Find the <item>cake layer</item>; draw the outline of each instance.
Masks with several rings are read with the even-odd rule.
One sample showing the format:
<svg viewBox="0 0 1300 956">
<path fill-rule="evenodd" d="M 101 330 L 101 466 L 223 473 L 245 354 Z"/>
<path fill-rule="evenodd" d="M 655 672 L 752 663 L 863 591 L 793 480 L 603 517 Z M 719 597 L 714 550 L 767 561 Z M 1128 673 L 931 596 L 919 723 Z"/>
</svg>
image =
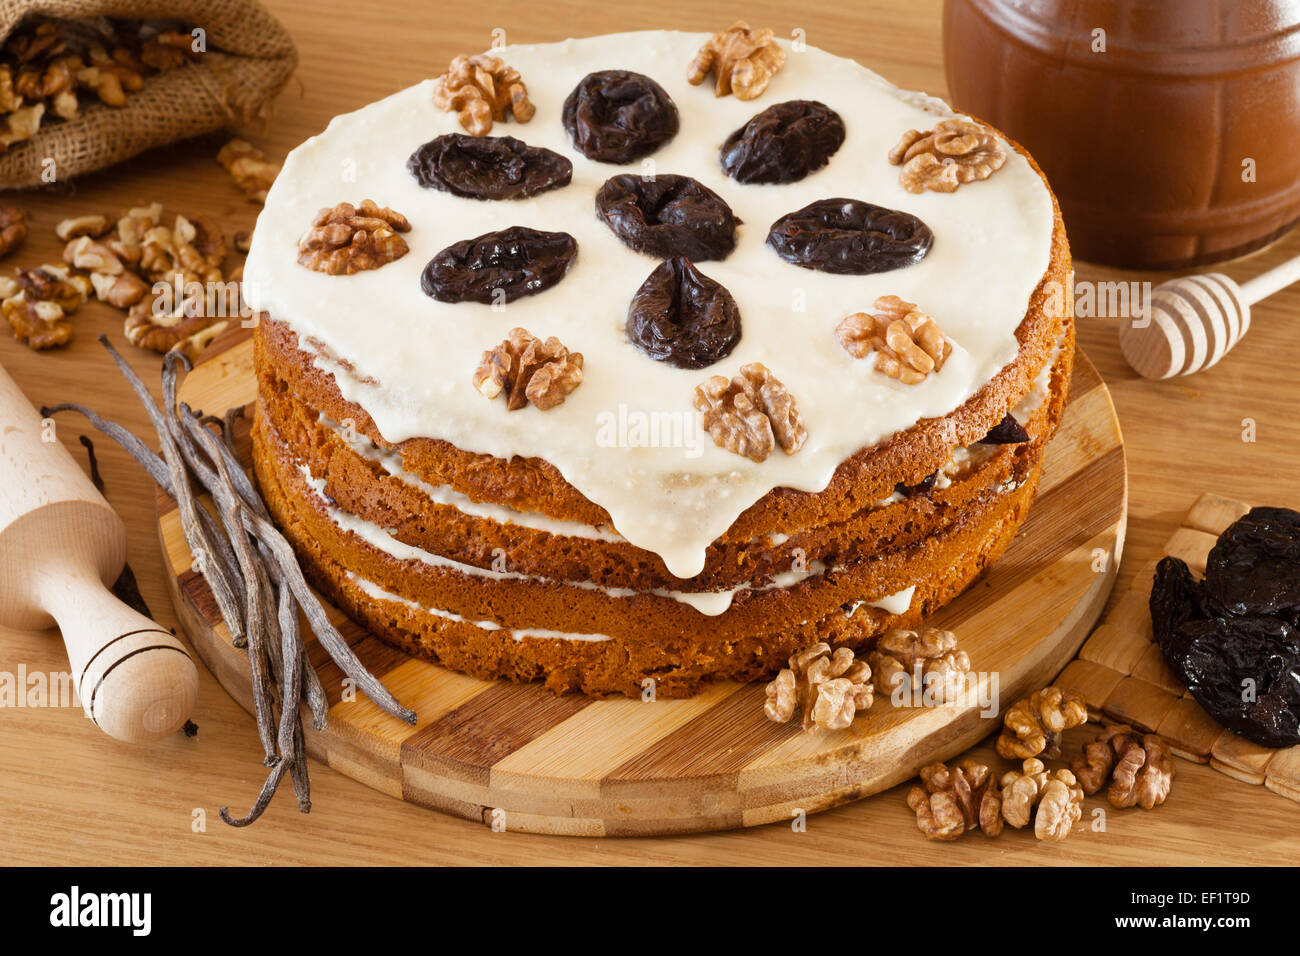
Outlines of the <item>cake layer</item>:
<svg viewBox="0 0 1300 956">
<path fill-rule="evenodd" d="M 655 31 L 494 50 L 523 75 L 537 112 L 531 122 L 497 129 L 572 160 L 572 183 L 526 200 L 483 202 L 421 187 L 405 168 L 405 156 L 433 137 L 458 130 L 456 116 L 436 108 L 432 80 L 336 120 L 290 154 L 261 214 L 245 272 L 247 301 L 297 332 L 346 401 L 365 410 L 357 425 L 379 443 L 412 444 L 403 457 L 455 475 L 471 497 L 594 524 L 612 524 L 635 546 L 657 553 L 674 576 L 690 578 L 704 570 L 708 546 L 728 531 L 738 539 L 845 518 L 885 495 L 896 481 L 915 482 L 947 461 L 954 447 L 976 441 L 1024 396 L 1059 332 L 1059 305 L 1068 286 L 1069 256 L 1054 201 L 1032 160 L 1009 143 L 1007 161 L 992 177 L 949 194 L 906 192 L 886 155 L 907 129 L 928 129 L 954 113 L 938 100 L 899 90 L 856 63 L 810 48 L 793 51 L 760 100 L 749 103 L 686 83 L 687 65 L 707 36 Z M 627 247 L 592 213 L 593 196 L 610 175 L 690 175 L 725 199 L 741 222 L 732 254 L 700 266 L 736 300 L 743 332 L 733 352 L 708 370 L 682 369 L 648 359 L 623 333 L 629 300 L 658 262 Z M 693 389 L 710 373 L 732 374 L 748 361 L 768 365 L 794 395 L 810 436 L 798 453 L 752 462 L 705 441 L 695 452 L 603 440 L 595 421 L 625 409 L 694 424 Z M 840 195 L 917 215 L 934 232 L 934 245 L 921 263 L 876 274 L 847 276 L 801 269 L 781 259 L 764 241 L 769 225 L 809 203 Z M 505 305 L 439 302 L 421 292 L 420 271 L 440 249 L 476 235 L 513 226 L 564 231 L 576 241 L 577 259 L 559 284 Z M 645 162 L 621 165 L 592 162 L 572 147 L 560 119 L 562 101 L 587 73 L 612 68 L 642 72 L 664 86 L 680 112 L 680 132 Z M 718 144 L 761 109 L 794 98 L 820 101 L 843 117 L 847 137 L 825 167 L 796 183 L 738 184 L 719 168 Z M 917 303 L 943 328 L 953 350 L 942 368 L 915 385 L 903 385 L 843 351 L 833 331 L 838 320 L 891 293 Z M 470 378 L 481 354 L 518 325 L 585 355 L 584 382 L 560 407 L 512 411 L 475 393 Z M 351 275 L 328 275 L 296 266 L 298 240 L 321 206 L 364 198 L 397 210 L 410 220 L 409 254 L 380 268 Z"/>
<path fill-rule="evenodd" d="M 537 516 L 498 505 L 481 505 L 446 486 L 435 486 L 408 468 L 400 451 L 385 448 L 320 412 L 290 390 L 282 372 L 293 363 L 260 361 L 262 407 L 284 455 L 306 466 L 327 496 L 343 511 L 381 527 L 399 542 L 482 569 L 506 564 L 512 571 L 564 581 L 589 581 L 603 586 L 695 593 L 725 610 L 727 596 L 715 590 L 763 586 L 775 577 L 788 577 L 815 562 L 841 563 L 909 544 L 943 530 L 981 496 L 1021 479 L 1032 448 L 1028 445 L 978 445 L 959 447 L 939 471 L 939 478 L 928 494 L 905 495 L 894 490 L 846 519 L 744 540 L 725 540 L 710 547 L 704 572 L 686 582 L 671 576 L 656 555 L 633 546 L 609 527 Z M 1054 431 L 1064 403 L 1073 352 L 1061 349 L 1041 372 L 1028 396 L 1011 412 L 1040 446 Z"/>
<path fill-rule="evenodd" d="M 824 566 L 812 564 L 792 583 L 737 592 L 724 612 L 711 616 L 668 594 L 602 587 L 591 582 L 567 582 L 511 570 L 480 569 L 400 543 L 383 528 L 339 509 L 325 494 L 308 466 L 291 459 L 263 416 L 257 416 L 254 428 L 254 458 L 259 478 L 279 521 L 295 521 L 300 532 L 296 544 L 310 555 L 326 554 L 345 568 L 389 592 L 473 621 L 490 621 L 504 628 L 541 628 L 575 634 L 594 633 L 633 642 L 651 636 L 680 640 L 731 639 L 773 631 L 796 622 L 818 621 L 839 606 L 884 600 L 935 576 L 963 575 L 967 569 L 951 564 L 984 527 L 1027 506 L 1041 468 L 1042 444 L 1030 445 L 1016 480 L 973 501 L 944 529 L 908 546 L 882 549 L 871 556 Z"/>
<path fill-rule="evenodd" d="M 1040 461 L 1036 454 L 1023 482 L 970 508 L 964 520 L 946 532 L 899 550 L 736 601 L 726 613 L 712 618 L 671 599 L 643 593 L 622 597 L 555 581 L 479 577 L 433 564 L 405 549 L 381 547 L 350 527 L 349 517 L 331 506 L 302 468 L 270 452 L 265 419 L 259 416 L 254 429 L 254 465 L 269 508 L 299 553 L 312 582 L 370 630 L 411 653 L 481 678 L 542 679 L 556 692 L 576 690 L 591 694 L 640 694 L 648 677 L 665 696 L 687 696 L 708 680 L 752 680 L 774 673 L 794 651 L 816 640 L 860 648 L 888 627 L 910 627 L 957 595 L 1008 547 L 1028 510 L 1038 483 Z M 901 594 L 907 607 L 872 607 Z"/>
</svg>

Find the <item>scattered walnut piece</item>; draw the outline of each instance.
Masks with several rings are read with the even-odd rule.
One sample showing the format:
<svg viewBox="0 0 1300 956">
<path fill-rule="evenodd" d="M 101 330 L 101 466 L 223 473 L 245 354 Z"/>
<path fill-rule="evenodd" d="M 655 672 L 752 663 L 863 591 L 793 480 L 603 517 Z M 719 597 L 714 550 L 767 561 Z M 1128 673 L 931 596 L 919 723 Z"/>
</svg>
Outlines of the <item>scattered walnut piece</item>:
<svg viewBox="0 0 1300 956">
<path fill-rule="evenodd" d="M 1003 144 L 990 128 L 969 119 L 950 119 L 939 122 L 932 131 L 908 130 L 888 155 L 891 164 L 901 165 L 900 182 L 908 192 L 920 193 L 927 189 L 951 194 L 962 184 L 987 178 L 1006 163 L 1007 153 Z"/>
<path fill-rule="evenodd" d="M 111 224 L 107 217 L 98 213 L 64 219 L 56 227 L 56 234 L 59 239 L 66 242 L 85 236 L 99 238 L 109 231 Z"/>
<path fill-rule="evenodd" d="M 845 317 L 835 329 L 842 348 L 856 359 L 875 355 L 875 369 L 908 385 L 920 384 L 930 372 L 940 370 L 952 352 L 952 345 L 933 318 L 918 309 L 915 303 L 908 302 L 895 295 L 877 297 L 874 303 L 875 314 L 860 312 Z"/>
<path fill-rule="evenodd" d="M 31 299 L 21 293 L 4 300 L 0 308 L 8 321 L 15 337 L 32 349 L 37 351 L 64 345 L 71 339 L 71 327 L 66 321 L 66 312 L 57 302 Z"/>
<path fill-rule="evenodd" d="M 233 240 L 233 244 L 236 250 L 241 253 L 247 253 L 251 247 L 252 237 L 252 230 L 242 230 L 235 233 Z"/>
<path fill-rule="evenodd" d="M 1167 745 L 1155 734 L 1143 734 L 1126 725 L 1114 725 L 1104 729 L 1094 741 L 1085 745 L 1083 752 L 1072 761 L 1072 768 L 1085 793 L 1093 795 L 1109 782 L 1108 800 L 1114 807 L 1123 809 L 1137 805 L 1149 810 L 1165 801 L 1172 786 L 1175 765 Z"/>
<path fill-rule="evenodd" d="M 528 123 L 535 113 L 535 107 L 528 98 L 526 87 L 517 70 L 508 66 L 498 57 L 487 54 L 471 56 L 456 56 L 438 80 L 434 93 L 435 106 L 445 111 L 455 111 L 462 126 L 470 135 L 483 136 L 490 131 L 494 122 L 504 122 L 508 110 L 519 123 Z"/>
<path fill-rule="evenodd" d="M 221 148 L 216 160 L 232 177 L 249 201 L 264 203 L 268 192 L 280 170 L 278 165 L 269 161 L 261 150 L 241 139 L 232 139 Z"/>
<path fill-rule="evenodd" d="M 801 712 L 803 730 L 842 729 L 850 726 L 857 711 L 869 708 L 873 700 L 870 668 L 865 660 L 857 660 L 851 648 L 841 647 L 832 652 L 829 644 L 818 642 L 789 657 L 789 667 L 780 671 L 775 679 L 767 685 L 764 712 L 769 719 L 782 723 L 791 721 L 796 711 Z"/>
<path fill-rule="evenodd" d="M 401 214 L 366 199 L 358 208 L 347 202 L 321 210 L 299 243 L 298 263 L 308 268 L 332 275 L 346 275 L 377 268 L 403 257 L 410 249 L 398 233 L 410 231 L 410 223 Z"/>
<path fill-rule="evenodd" d="M 787 454 L 793 454 L 801 448 L 808 436 L 793 398 L 785 387 L 768 368 L 760 363 L 751 363 L 741 367 L 740 374 L 728 381 L 724 376 L 713 376 L 696 388 L 694 403 L 703 416 L 703 423 L 718 446 L 757 462 L 763 462 L 777 445 Z"/>
<path fill-rule="evenodd" d="M 688 68 L 688 82 L 695 86 L 701 84 L 711 72 L 715 75 L 715 94 L 720 97 L 733 93 L 739 100 L 751 100 L 762 94 L 772 78 L 785 64 L 786 52 L 776 41 L 772 29 L 752 30 L 745 21 L 738 21 L 726 30 L 715 34 L 703 45 Z"/>
<path fill-rule="evenodd" d="M 1087 723 L 1086 705 L 1079 695 L 1050 686 L 1014 703 L 1005 713 L 1003 729 L 995 744 L 998 754 L 1009 759 L 1022 759 L 1041 756 L 1050 759 L 1060 757 L 1060 739 L 1063 731 Z"/>
<path fill-rule="evenodd" d="M 0 258 L 18 249 L 27 236 L 28 232 L 25 213 L 17 207 L 8 205 L 0 205 Z"/>
<path fill-rule="evenodd" d="M 487 398 L 494 399 L 505 391 L 508 411 L 520 409 L 531 403 L 543 412 L 560 405 L 583 380 L 583 354 L 578 352 L 571 352 L 554 336 L 543 341 L 522 328 L 515 328 L 509 333 L 509 337 L 492 349 L 484 351 L 480 364 L 471 379 L 475 388 Z"/>
<path fill-rule="evenodd" d="M 86 234 L 70 241 L 65 247 L 63 255 L 64 261 L 76 268 L 103 275 L 120 275 L 123 271 L 123 265 L 111 249 Z"/>
<path fill-rule="evenodd" d="M 972 669 L 968 654 L 958 648 L 956 636 L 950 631 L 928 627 L 920 631 L 891 629 L 880 637 L 874 650 L 868 658 L 874 677 L 876 690 L 889 695 L 904 681 L 910 681 L 914 692 L 924 693 L 939 702 L 956 700 L 964 687 L 965 675 Z"/>
<path fill-rule="evenodd" d="M 920 771 L 921 786 L 913 786 L 906 801 L 916 814 L 917 825 L 929 840 L 954 841 L 967 831 L 979 828 L 987 837 L 996 837 L 1001 833 L 1003 826 L 999 788 L 988 767 L 969 757 L 950 770 L 945 763 L 930 764 Z"/>
<path fill-rule="evenodd" d="M 208 343 L 229 326 L 229 319 L 211 317 L 192 300 L 184 300 L 169 312 L 156 309 L 154 299 L 140 300 L 129 312 L 124 323 L 124 332 L 128 340 L 137 347 L 163 353 L 179 348 L 193 361 Z"/>
<path fill-rule="evenodd" d="M 1033 821 L 1035 838 L 1046 841 L 1058 841 L 1066 839 L 1082 814 L 1083 791 L 1072 772 L 1063 768 L 1048 772 L 1040 759 L 1028 758 L 1023 761 L 1022 770 L 1005 773 L 1001 782 L 1002 816 L 1006 823 L 1016 828 L 1023 828 Z"/>
</svg>

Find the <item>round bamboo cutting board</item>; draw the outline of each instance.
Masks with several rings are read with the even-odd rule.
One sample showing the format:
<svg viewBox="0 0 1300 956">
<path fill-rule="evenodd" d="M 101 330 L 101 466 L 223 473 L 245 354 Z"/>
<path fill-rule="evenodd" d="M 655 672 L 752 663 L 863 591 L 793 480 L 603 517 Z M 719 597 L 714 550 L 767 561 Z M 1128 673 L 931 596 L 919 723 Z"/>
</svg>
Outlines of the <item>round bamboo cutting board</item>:
<svg viewBox="0 0 1300 956">
<path fill-rule="evenodd" d="M 415 728 L 392 718 L 346 687 L 343 675 L 304 630 L 331 704 L 326 731 L 304 725 L 309 755 L 369 786 L 408 801 L 508 830 L 589 836 L 683 833 L 759 825 L 825 809 L 880 791 L 912 777 L 921 765 L 961 753 L 996 727 L 978 706 L 896 707 L 883 695 L 846 730 L 813 735 L 763 717 L 764 685 L 719 684 L 688 700 L 597 700 L 575 695 L 557 697 L 539 686 L 482 681 L 409 657 L 332 611 L 357 656 L 419 719 Z M 1109 595 L 1124 542 L 1127 483 L 1122 439 L 1108 391 L 1087 359 L 1078 355 L 1065 420 L 1049 449 L 1036 503 L 1018 538 L 1000 562 L 929 623 L 956 631 L 985 690 L 996 680 L 1000 700 L 1009 702 L 1051 681 L 1077 653 Z M 250 677 L 245 653 L 232 646 L 204 580 L 195 571 L 172 501 L 159 495 L 159 527 L 177 611 L 200 657 L 241 705 L 251 710 Z M 217 341 L 182 385 L 181 399 L 213 415 L 254 400 L 251 337 L 241 332 Z"/>
</svg>

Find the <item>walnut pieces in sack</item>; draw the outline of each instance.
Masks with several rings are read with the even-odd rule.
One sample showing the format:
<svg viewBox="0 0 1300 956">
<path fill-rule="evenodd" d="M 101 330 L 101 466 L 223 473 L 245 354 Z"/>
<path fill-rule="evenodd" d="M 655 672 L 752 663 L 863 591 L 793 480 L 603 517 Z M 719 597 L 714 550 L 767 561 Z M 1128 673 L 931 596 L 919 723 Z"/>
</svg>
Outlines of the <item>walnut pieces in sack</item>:
<svg viewBox="0 0 1300 956">
<path fill-rule="evenodd" d="M 535 107 L 528 98 L 527 90 L 518 71 L 508 66 L 498 57 L 488 54 L 471 56 L 460 55 L 454 58 L 445 72 L 438 78 L 434 93 L 435 106 L 445 111 L 455 111 L 462 126 L 470 135 L 483 136 L 491 130 L 494 122 L 504 122 L 508 110 L 519 123 L 528 123 L 535 113 Z"/>
<path fill-rule="evenodd" d="M 410 224 L 403 215 L 366 199 L 357 207 L 345 202 L 321 210 L 299 243 L 298 262 L 310 269 L 332 275 L 347 275 L 366 270 L 376 269 L 405 255 L 410 248 L 398 233 L 410 231 Z"/>
<path fill-rule="evenodd" d="M 876 370 L 907 385 L 920 384 L 930 373 L 940 370 L 952 352 L 952 345 L 933 318 L 918 309 L 915 303 L 908 302 L 895 295 L 877 297 L 874 304 L 875 314 L 860 312 L 844 317 L 835 330 L 842 348 L 856 359 L 874 356 Z"/>
<path fill-rule="evenodd" d="M 868 658 L 874 676 L 876 691 L 890 695 L 903 682 L 910 681 L 914 690 L 927 695 L 939 702 L 955 700 L 963 687 L 965 676 L 972 668 L 968 654 L 958 648 L 955 635 L 950 631 L 927 627 L 921 631 L 890 629 L 881 636 Z"/>
<path fill-rule="evenodd" d="M 718 446 L 757 462 L 763 462 L 778 444 L 786 454 L 794 454 L 809 437 L 792 396 L 768 368 L 760 363 L 751 363 L 741 367 L 740 374 L 728 381 L 724 376 L 713 376 L 695 389 L 695 407 L 702 413 L 704 426 Z"/>
<path fill-rule="evenodd" d="M 1134 806 L 1150 809 L 1164 802 L 1171 788 L 1176 767 L 1167 746 L 1156 734 L 1142 734 L 1125 725 L 1109 726 L 1072 761 L 1072 768 L 1085 793 L 1092 796 L 1109 783 L 1108 800 L 1114 807 L 1122 809 Z"/>
<path fill-rule="evenodd" d="M 1014 703 L 1005 713 L 1003 729 L 995 744 L 998 754 L 1008 759 L 1023 759 L 1041 756 L 1050 759 L 1060 757 L 1060 739 L 1063 731 L 1087 723 L 1087 710 L 1084 701 L 1077 694 L 1050 686 Z"/>
<path fill-rule="evenodd" d="M 762 94 L 772 78 L 785 64 L 787 54 L 774 38 L 774 32 L 770 29 L 752 30 L 745 21 L 738 21 L 726 30 L 715 34 L 703 45 L 688 67 L 688 82 L 693 85 L 700 85 L 711 72 L 715 75 L 715 92 L 718 98 L 733 93 L 739 100 L 751 100 Z"/>
<path fill-rule="evenodd" d="M 519 410 L 530 402 L 540 410 L 545 411 L 563 403 L 569 394 L 583 381 L 583 354 L 578 352 L 571 352 L 554 336 L 543 341 L 522 328 L 514 328 L 498 346 L 484 352 L 479 366 L 472 379 L 475 388 L 487 398 L 494 399 L 504 392 L 507 396 L 507 410 Z"/>
<path fill-rule="evenodd" d="M 803 730 L 842 729 L 850 726 L 857 711 L 868 709 L 873 701 L 870 667 L 865 661 L 856 659 L 851 648 L 841 647 L 832 652 L 828 644 L 819 642 L 801 650 L 788 659 L 789 667 L 780 671 L 775 679 L 767 685 L 764 712 L 769 719 L 779 723 L 789 722 L 797 711 L 801 714 Z"/>
<path fill-rule="evenodd" d="M 1006 163 L 1007 153 L 999 138 L 987 126 L 968 119 L 955 118 L 939 122 L 933 130 L 926 131 L 908 130 L 887 156 L 892 165 L 901 165 L 900 182 L 908 192 L 918 193 L 928 190 L 950 193 L 965 183 L 986 179 Z"/>
<path fill-rule="evenodd" d="M 996 837 L 1001 833 L 1003 826 L 999 788 L 988 767 L 968 757 L 953 769 L 940 762 L 923 767 L 920 772 L 921 786 L 914 786 L 908 794 L 907 802 L 916 814 L 918 828 L 931 840 L 952 841 L 969 830 L 980 829 L 987 837 Z"/>
</svg>

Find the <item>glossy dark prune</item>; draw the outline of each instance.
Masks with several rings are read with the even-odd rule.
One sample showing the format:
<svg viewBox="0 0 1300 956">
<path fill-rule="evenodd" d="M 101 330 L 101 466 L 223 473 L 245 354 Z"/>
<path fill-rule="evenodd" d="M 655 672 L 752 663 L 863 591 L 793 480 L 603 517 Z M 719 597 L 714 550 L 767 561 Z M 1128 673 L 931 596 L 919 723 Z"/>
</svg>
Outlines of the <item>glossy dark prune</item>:
<svg viewBox="0 0 1300 956">
<path fill-rule="evenodd" d="M 1154 638 L 1171 670 L 1187 685 L 1194 698 L 1210 715 L 1230 730 L 1266 747 L 1284 747 L 1300 743 L 1300 633 L 1284 619 L 1268 615 L 1220 613 L 1216 602 L 1181 559 L 1166 557 L 1158 563 L 1149 602 Z"/>
<path fill-rule="evenodd" d="M 1003 419 L 988 432 L 985 437 L 979 440 L 978 444 L 997 445 L 1025 443 L 1030 440 L 1028 433 L 1012 414 L 1008 413 Z"/>
<path fill-rule="evenodd" d="M 776 104 L 758 113 L 726 139 L 721 148 L 720 159 L 723 170 L 739 183 L 752 184 L 796 182 L 824 166 L 845 141 L 845 128 L 841 116 L 819 101 L 794 100 Z"/>
<path fill-rule="evenodd" d="M 933 233 L 920 219 L 907 213 L 852 199 L 833 198 L 814 202 L 777 220 L 770 229 L 767 240 L 780 257 L 800 267 L 837 274 L 871 274 L 894 270 L 918 263 L 927 255 L 933 243 Z"/>
<path fill-rule="evenodd" d="M 422 187 L 441 190 L 462 197 L 483 200 L 510 200 L 527 198 L 570 184 L 573 164 L 566 157 L 545 148 L 531 146 L 513 137 L 477 137 L 459 133 L 440 136 L 420 146 L 409 157 L 407 167 Z"/>
<path fill-rule="evenodd" d="M 592 73 L 583 78 L 565 100 L 562 111 L 562 122 L 576 149 L 589 159 L 607 163 L 627 163 L 651 154 L 677 134 L 679 127 L 678 110 L 668 93 L 649 76 L 625 70 L 607 70 Z"/>
<path fill-rule="evenodd" d="M 421 288 L 427 295 L 444 302 L 470 301 L 491 304 L 506 302 L 542 291 L 560 282 L 577 256 L 577 243 L 571 235 L 561 232 L 548 232 L 520 226 L 515 226 L 455 243 L 440 251 L 426 266 L 421 277 Z"/>
<path fill-rule="evenodd" d="M 693 178 L 663 173 L 652 179 L 623 173 L 606 181 L 596 195 L 596 208 L 599 216 L 624 243 L 634 250 L 664 259 L 679 255 L 694 261 L 722 260 L 734 250 L 736 221 L 728 204 L 715 193 Z"/>
<path fill-rule="evenodd" d="M 627 316 L 626 331 L 631 341 L 651 358 L 683 369 L 699 369 L 712 365 L 729 354 L 741 337 L 740 314 L 735 300 L 723 286 L 701 272 L 685 257 L 678 256 L 667 260 L 654 269 L 633 297 Z"/>
<path fill-rule="evenodd" d="M 1300 512 L 1284 508 L 1257 506 L 1223 532 L 1207 559 L 1205 587 L 1211 602 L 1229 613 L 1275 615 L 1287 619 L 1294 625 L 1300 622 Z"/>
</svg>

